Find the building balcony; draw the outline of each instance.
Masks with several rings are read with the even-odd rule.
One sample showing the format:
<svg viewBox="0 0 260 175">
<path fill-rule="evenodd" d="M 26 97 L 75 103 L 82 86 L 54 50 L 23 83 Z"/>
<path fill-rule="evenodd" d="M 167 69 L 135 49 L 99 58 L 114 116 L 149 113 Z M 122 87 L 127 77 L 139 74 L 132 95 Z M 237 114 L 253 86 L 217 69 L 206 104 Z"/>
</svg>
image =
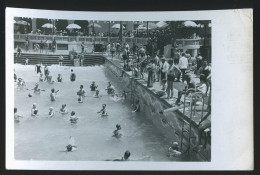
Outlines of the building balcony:
<svg viewBox="0 0 260 175">
<path fill-rule="evenodd" d="M 19 42 L 25 42 L 27 36 L 30 41 L 39 42 L 41 41 L 39 40 L 45 41 L 46 39 L 51 41 L 54 39 L 59 43 L 78 42 L 87 42 L 94 43 L 92 42 L 99 43 L 110 42 L 110 43 L 118 41 L 119 37 L 112 37 L 88 36 L 66 36 L 48 35 L 44 35 L 26 34 L 14 34 L 14 41 Z M 147 43 L 147 39 L 145 38 L 137 38 L 123 37 L 123 41 L 121 42 L 134 43 L 141 44 L 145 44 Z"/>
<path fill-rule="evenodd" d="M 201 45 L 202 46 L 211 46 L 211 40 L 210 38 L 202 39 L 204 38 L 200 39 L 202 38 L 198 39 L 176 39 L 176 45 L 177 45 L 179 49 L 199 49 Z"/>
</svg>

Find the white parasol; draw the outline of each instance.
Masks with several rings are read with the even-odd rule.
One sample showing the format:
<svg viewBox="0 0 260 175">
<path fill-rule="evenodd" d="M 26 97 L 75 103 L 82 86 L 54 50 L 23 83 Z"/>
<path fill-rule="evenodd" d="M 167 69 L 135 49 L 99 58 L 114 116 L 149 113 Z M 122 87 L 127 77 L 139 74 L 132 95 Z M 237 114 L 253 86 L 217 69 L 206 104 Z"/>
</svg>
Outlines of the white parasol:
<svg viewBox="0 0 260 175">
<path fill-rule="evenodd" d="M 19 20 L 21 21 L 16 21 L 15 25 L 16 24 L 21 25 L 26 25 L 30 26 L 30 23 L 26 22 L 27 21 Z"/>
<path fill-rule="evenodd" d="M 52 27 L 56 28 L 52 25 L 54 24 L 47 23 L 43 25 L 42 24 L 42 28 L 54 28 Z"/>
<path fill-rule="evenodd" d="M 183 25 L 186 27 L 198 27 L 198 26 L 195 22 L 191 21 L 187 21 L 183 22 Z"/>
<path fill-rule="evenodd" d="M 168 24 L 166 22 L 162 21 L 159 22 L 155 24 L 160 28 L 163 28 L 168 26 Z"/>
<path fill-rule="evenodd" d="M 81 29 L 81 27 L 79 25 L 75 24 L 70 24 L 65 28 L 70 29 Z"/>
<path fill-rule="evenodd" d="M 99 24 L 93 23 L 92 23 L 87 26 L 89 27 L 93 27 L 94 24 L 94 28 L 102 28 Z"/>
<path fill-rule="evenodd" d="M 120 24 L 115 24 L 111 27 L 114 29 L 120 29 Z M 126 27 L 122 26 L 123 29 L 126 29 L 124 28 Z"/>
</svg>

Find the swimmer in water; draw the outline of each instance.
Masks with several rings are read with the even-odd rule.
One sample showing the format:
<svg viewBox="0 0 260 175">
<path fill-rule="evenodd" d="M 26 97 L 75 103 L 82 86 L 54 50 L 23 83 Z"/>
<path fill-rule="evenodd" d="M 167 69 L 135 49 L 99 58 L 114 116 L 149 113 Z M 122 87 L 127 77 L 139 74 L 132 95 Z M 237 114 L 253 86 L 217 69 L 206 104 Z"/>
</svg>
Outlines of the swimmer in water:
<svg viewBox="0 0 260 175">
<path fill-rule="evenodd" d="M 36 103 L 33 103 L 33 106 L 31 110 L 31 116 L 33 117 L 37 117 L 38 116 L 38 112 L 37 105 Z"/>
<path fill-rule="evenodd" d="M 58 73 L 57 82 L 62 82 L 62 78 L 60 73 L 59 75 Z"/>
<path fill-rule="evenodd" d="M 94 96 L 94 98 L 98 98 L 102 96 L 99 95 L 99 90 L 96 90 Z"/>
<path fill-rule="evenodd" d="M 54 114 L 53 107 L 50 107 L 49 110 L 48 117 L 50 117 L 50 118 L 54 116 Z"/>
<path fill-rule="evenodd" d="M 130 151 L 126 150 L 128 151 L 125 151 L 124 156 L 120 159 L 115 159 L 112 161 L 128 161 L 131 154 Z"/>
<path fill-rule="evenodd" d="M 64 115 L 68 114 L 68 112 L 66 108 L 66 104 L 62 104 L 62 106 L 59 111 L 59 114 L 60 112 L 63 116 Z"/>
<path fill-rule="evenodd" d="M 173 141 L 172 146 L 170 146 L 168 150 L 169 152 L 169 157 L 177 157 L 181 155 L 181 151 L 180 153 L 179 148 L 178 142 L 174 142 Z"/>
<path fill-rule="evenodd" d="M 77 146 L 75 144 L 75 139 L 74 138 L 70 136 L 69 140 L 69 144 L 65 147 L 67 149 L 64 151 L 71 152 L 75 150 L 76 150 Z"/>
<path fill-rule="evenodd" d="M 86 93 L 83 88 L 83 85 L 80 85 L 80 89 L 77 93 L 78 97 L 78 101 L 79 103 L 83 103 L 83 97 L 87 96 L 86 95 Z"/>
<path fill-rule="evenodd" d="M 71 112 L 70 121 L 72 123 L 77 123 L 78 118 L 79 119 L 76 115 L 75 117 L 75 112 L 73 111 Z"/>
<path fill-rule="evenodd" d="M 26 86 L 26 85 L 23 79 L 22 78 L 18 78 L 18 80 L 17 84 L 18 88 L 22 88 Z"/>
<path fill-rule="evenodd" d="M 50 75 L 50 71 L 48 71 L 45 76 L 44 82 L 45 81 L 49 82 L 47 83 L 53 84 L 55 82 L 52 80 L 52 76 Z"/>
<path fill-rule="evenodd" d="M 43 82 L 43 75 L 44 74 L 40 73 L 39 82 Z"/>
<path fill-rule="evenodd" d="M 121 95 L 124 100 L 127 98 L 127 92 L 126 94 L 125 89 L 122 94 L 123 95 Z"/>
<path fill-rule="evenodd" d="M 20 118 L 23 118 L 23 116 L 17 114 L 17 108 L 15 106 L 14 111 L 14 120 L 17 124 L 18 123 L 20 122 Z"/>
<path fill-rule="evenodd" d="M 14 82 L 18 81 L 17 80 L 17 76 L 14 72 Z"/>
<path fill-rule="evenodd" d="M 111 83 L 112 82 L 108 82 L 108 85 L 106 89 L 104 89 L 108 91 L 106 92 L 109 94 L 114 94 L 115 90 Z"/>
<path fill-rule="evenodd" d="M 71 69 L 71 73 L 70 78 L 71 81 L 75 81 L 76 79 L 76 75 L 73 71 L 73 69 Z"/>
<path fill-rule="evenodd" d="M 116 130 L 113 131 L 113 136 L 112 137 L 120 138 L 122 135 L 119 130 L 121 130 L 121 127 L 118 123 L 116 126 Z"/>
<path fill-rule="evenodd" d="M 51 101 L 55 101 L 56 99 L 56 95 L 59 90 L 55 91 L 54 87 L 53 89 L 52 87 L 50 97 L 51 97 Z"/>
<path fill-rule="evenodd" d="M 103 108 L 99 111 L 97 113 L 103 116 L 107 116 L 108 115 L 106 109 L 106 104 L 103 104 L 102 107 Z"/>
<path fill-rule="evenodd" d="M 98 85 L 95 85 L 95 81 L 94 80 L 90 86 L 91 91 L 95 91 L 97 89 Z"/>
<path fill-rule="evenodd" d="M 134 110 L 131 112 L 140 112 L 140 107 L 139 100 L 136 100 L 136 104 L 134 105 L 132 106 L 134 106 Z"/>
<path fill-rule="evenodd" d="M 34 90 L 35 95 L 36 94 L 40 94 L 41 91 L 43 91 L 45 90 L 41 90 L 39 87 L 39 85 L 40 84 L 36 83 L 34 88 L 32 89 L 26 89 L 29 90 Z"/>
</svg>

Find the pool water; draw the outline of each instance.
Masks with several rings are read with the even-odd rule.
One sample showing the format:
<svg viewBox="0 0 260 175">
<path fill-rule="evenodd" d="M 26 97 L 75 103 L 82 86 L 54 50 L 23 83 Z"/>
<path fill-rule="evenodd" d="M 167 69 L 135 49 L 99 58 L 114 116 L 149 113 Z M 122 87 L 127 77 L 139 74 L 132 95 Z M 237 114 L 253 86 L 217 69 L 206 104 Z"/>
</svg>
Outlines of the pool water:
<svg viewBox="0 0 260 175">
<path fill-rule="evenodd" d="M 147 161 L 172 161 L 166 156 L 169 145 L 173 140 L 168 140 L 141 113 L 133 113 L 130 100 L 126 100 L 114 101 L 111 97 L 106 95 L 105 89 L 109 80 L 115 87 L 117 92 L 122 92 L 120 78 L 115 76 L 106 68 L 102 66 L 87 67 L 60 67 L 55 65 L 48 67 L 55 81 L 59 72 L 63 78 L 63 82 L 51 84 L 44 82 L 39 82 L 39 88 L 44 89 L 40 94 L 35 94 L 31 91 L 24 89 L 14 89 L 15 101 L 15 105 L 18 109 L 18 114 L 25 116 L 19 123 L 15 123 L 15 160 L 64 160 L 99 161 L 111 159 L 121 158 L 127 149 L 131 152 L 130 160 Z M 21 77 L 25 80 L 27 88 L 32 89 L 39 78 L 35 71 L 35 67 L 31 66 L 15 65 L 15 72 L 18 78 Z M 58 111 L 63 103 L 67 104 L 68 111 L 75 111 L 76 116 L 80 118 L 76 124 L 71 124 L 69 121 L 70 114 L 63 116 L 56 112 L 53 118 L 48 118 L 49 107 L 53 107 L 55 111 Z M 78 103 L 76 94 L 81 84 L 83 85 L 88 97 L 84 98 L 84 103 Z M 78 150 L 71 152 L 64 152 L 66 144 L 68 145 L 70 136 L 74 137 Z M 95 81 L 103 98 L 92 98 L 94 92 L 91 92 L 89 87 L 92 81 Z M 112 133 L 116 128 L 116 124 L 120 124 L 122 129 L 123 136 L 119 139 L 112 137 Z M 37 103 L 39 117 L 33 120 L 30 114 L 33 103 Z M 102 108 L 102 104 L 107 104 L 108 117 L 102 117 L 96 113 Z M 55 102 L 50 101 L 50 90 L 52 87 L 59 91 Z M 75 82 L 70 82 L 69 77 L 71 68 L 73 69 L 77 76 Z M 31 99 L 28 97 L 29 91 L 32 95 Z M 127 97 L 130 98 L 130 93 Z"/>
</svg>

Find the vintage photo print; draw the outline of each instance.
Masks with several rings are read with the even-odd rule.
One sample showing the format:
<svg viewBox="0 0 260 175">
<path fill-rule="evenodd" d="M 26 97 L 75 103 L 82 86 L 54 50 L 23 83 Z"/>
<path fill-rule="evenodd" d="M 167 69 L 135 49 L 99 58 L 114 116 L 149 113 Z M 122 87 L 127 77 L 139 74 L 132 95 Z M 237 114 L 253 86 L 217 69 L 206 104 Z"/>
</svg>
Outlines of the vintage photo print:
<svg viewBox="0 0 260 175">
<path fill-rule="evenodd" d="M 6 48 L 7 104 L 6 127 L 7 146 L 6 169 L 89 170 L 218 170 L 253 169 L 253 164 L 252 103 L 252 92 L 242 93 L 243 89 L 252 83 L 252 9 L 211 11 L 183 12 L 76 12 L 7 8 L 6 13 Z M 235 85 L 242 80 L 239 87 Z M 238 101 L 233 98 L 237 94 Z"/>
</svg>

